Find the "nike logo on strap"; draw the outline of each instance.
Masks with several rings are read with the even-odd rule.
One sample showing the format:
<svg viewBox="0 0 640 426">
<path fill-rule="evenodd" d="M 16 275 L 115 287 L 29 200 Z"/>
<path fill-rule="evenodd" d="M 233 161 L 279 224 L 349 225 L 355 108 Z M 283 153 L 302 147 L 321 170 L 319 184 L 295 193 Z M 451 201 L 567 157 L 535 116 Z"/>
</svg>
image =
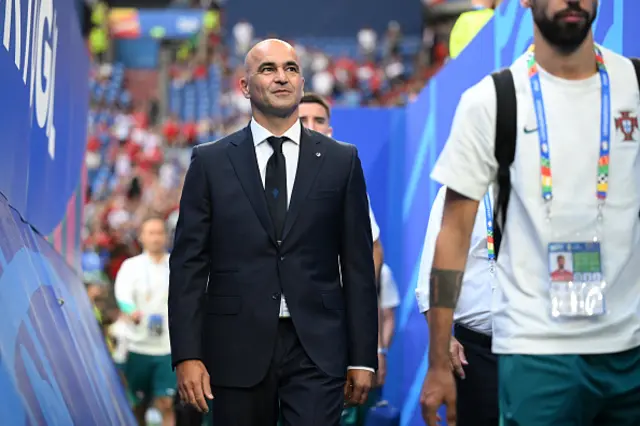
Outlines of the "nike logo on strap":
<svg viewBox="0 0 640 426">
<path fill-rule="evenodd" d="M 527 134 L 529 134 L 534 133 L 538 131 L 538 129 L 537 127 L 532 129 L 527 128 L 526 126 L 524 129 L 524 133 Z"/>
</svg>

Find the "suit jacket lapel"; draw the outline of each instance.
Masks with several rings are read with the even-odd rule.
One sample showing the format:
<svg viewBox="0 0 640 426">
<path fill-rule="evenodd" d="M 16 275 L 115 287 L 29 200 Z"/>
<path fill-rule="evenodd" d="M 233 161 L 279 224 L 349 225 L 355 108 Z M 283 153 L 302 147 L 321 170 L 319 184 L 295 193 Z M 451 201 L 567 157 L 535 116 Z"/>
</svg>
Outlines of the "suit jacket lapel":
<svg viewBox="0 0 640 426">
<path fill-rule="evenodd" d="M 296 175 L 282 236 L 283 242 L 291 229 L 308 194 L 315 180 L 324 159 L 325 144 L 321 143 L 321 139 L 314 137 L 312 133 L 307 129 L 303 127 L 301 134 L 299 158 Z"/>
<path fill-rule="evenodd" d="M 245 128 L 245 137 L 241 140 L 231 141 L 227 148 L 227 153 L 243 189 L 254 209 L 261 223 L 274 243 L 276 243 L 274 227 L 269 214 L 263 185 L 261 180 L 251 131 L 249 126 Z"/>
</svg>

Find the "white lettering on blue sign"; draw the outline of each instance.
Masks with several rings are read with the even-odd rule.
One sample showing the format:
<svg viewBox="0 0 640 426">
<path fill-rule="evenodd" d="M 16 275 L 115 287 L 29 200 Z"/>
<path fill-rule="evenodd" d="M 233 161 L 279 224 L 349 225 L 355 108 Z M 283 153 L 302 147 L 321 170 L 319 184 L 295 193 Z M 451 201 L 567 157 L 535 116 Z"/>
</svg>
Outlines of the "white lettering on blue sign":
<svg viewBox="0 0 640 426">
<path fill-rule="evenodd" d="M 26 31 L 22 32 L 22 13 L 20 0 L 6 0 L 3 39 L 3 46 L 9 54 L 13 39 L 14 62 L 18 71 L 22 71 L 22 79 L 25 87 L 29 87 L 30 106 L 33 107 L 35 102 L 35 120 L 39 128 L 45 130 L 48 143 L 47 151 L 52 160 L 55 156 L 56 136 L 54 120 L 55 77 L 58 37 L 58 28 L 56 22 L 56 12 L 54 7 L 53 0 L 26 0 L 27 10 Z"/>
</svg>

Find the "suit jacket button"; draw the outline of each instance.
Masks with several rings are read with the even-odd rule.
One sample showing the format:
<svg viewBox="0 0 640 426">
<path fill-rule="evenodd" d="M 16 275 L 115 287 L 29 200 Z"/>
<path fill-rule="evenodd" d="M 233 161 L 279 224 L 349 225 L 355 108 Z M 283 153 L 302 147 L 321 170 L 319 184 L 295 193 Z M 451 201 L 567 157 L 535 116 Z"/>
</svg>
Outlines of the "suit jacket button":
<svg viewBox="0 0 640 426">
<path fill-rule="evenodd" d="M 284 261 L 285 260 L 285 256 L 281 256 L 280 259 L 280 261 Z"/>
<path fill-rule="evenodd" d="M 272 299 L 274 300 L 278 300 L 280 299 L 280 295 L 279 293 L 276 293 L 272 294 Z"/>
</svg>

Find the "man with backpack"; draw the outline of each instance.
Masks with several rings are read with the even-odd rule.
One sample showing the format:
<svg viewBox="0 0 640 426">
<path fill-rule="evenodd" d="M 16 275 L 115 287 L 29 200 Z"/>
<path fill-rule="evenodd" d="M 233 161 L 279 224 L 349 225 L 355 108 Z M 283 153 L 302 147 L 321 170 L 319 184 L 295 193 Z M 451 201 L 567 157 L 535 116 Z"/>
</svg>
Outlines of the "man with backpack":
<svg viewBox="0 0 640 426">
<path fill-rule="evenodd" d="M 497 251 L 496 286 L 493 302 L 493 352 L 498 354 L 500 417 L 505 426 L 579 425 L 584 426 L 634 426 L 640 424 L 640 172 L 639 85 L 633 62 L 595 44 L 591 28 L 597 12 L 597 0 L 521 0 L 522 5 L 531 9 L 534 21 L 534 45 L 508 69 L 486 78 L 462 95 L 447 143 L 431 175 L 447 188 L 441 231 L 437 239 L 430 281 L 430 335 L 429 366 L 425 387 L 424 409 L 427 424 L 435 426 L 438 407 L 446 404 L 448 424 L 455 424 L 456 391 L 449 356 L 452 320 L 460 290 L 478 205 L 492 181 L 497 183 L 495 233 L 497 249 L 502 234 L 502 247 Z M 553 274 L 561 255 L 572 279 Z"/>
</svg>

